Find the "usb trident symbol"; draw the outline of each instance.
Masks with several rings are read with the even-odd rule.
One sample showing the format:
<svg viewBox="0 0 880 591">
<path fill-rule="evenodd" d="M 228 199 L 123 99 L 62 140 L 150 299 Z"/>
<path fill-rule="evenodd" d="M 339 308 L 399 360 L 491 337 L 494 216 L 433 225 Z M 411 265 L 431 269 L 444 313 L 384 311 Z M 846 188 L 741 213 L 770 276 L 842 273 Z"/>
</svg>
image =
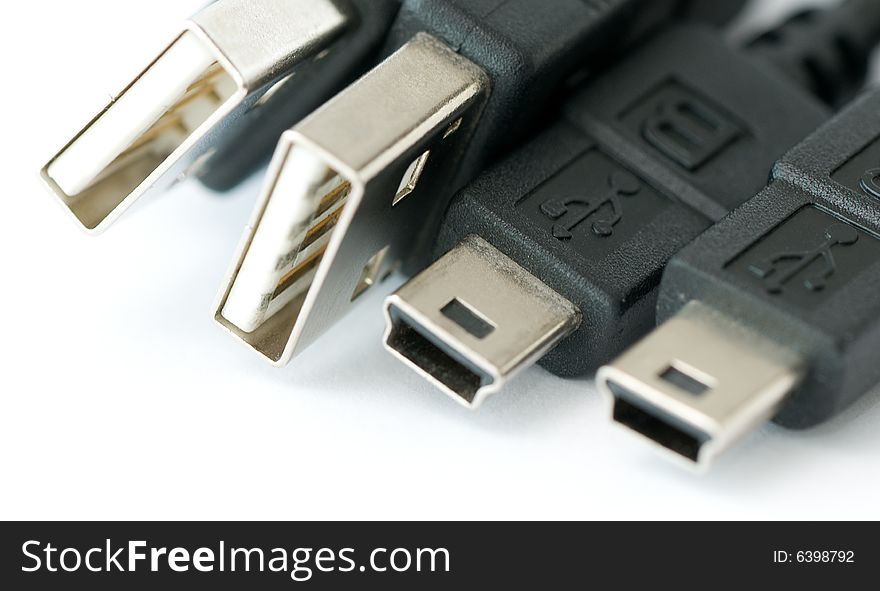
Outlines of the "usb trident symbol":
<svg viewBox="0 0 880 591">
<path fill-rule="evenodd" d="M 620 197 L 636 195 L 641 190 L 641 183 L 636 177 L 627 172 L 615 171 L 610 174 L 608 178 L 609 189 L 605 194 L 595 199 L 580 197 L 575 197 L 560 199 L 550 199 L 541 205 L 541 211 L 551 219 L 561 220 L 552 226 L 552 235 L 559 240 L 567 240 L 572 238 L 572 231 L 578 226 L 607 206 L 610 210 L 608 217 L 597 220 L 591 225 L 593 233 L 601 237 L 607 237 L 612 235 L 615 227 L 622 219 L 622 209 Z"/>
<path fill-rule="evenodd" d="M 856 243 L 859 238 L 857 231 L 850 226 L 842 223 L 836 223 L 825 229 L 824 242 L 812 249 L 799 252 L 783 252 L 761 262 L 750 266 L 750 271 L 763 280 L 768 293 L 781 293 L 785 284 L 792 280 L 816 262 L 821 260 L 824 264 L 822 269 L 806 278 L 803 283 L 804 287 L 811 291 L 820 291 L 826 287 L 828 279 L 836 272 L 837 267 L 832 251 L 835 246 L 848 246 Z M 782 267 L 786 267 L 783 272 Z"/>
</svg>

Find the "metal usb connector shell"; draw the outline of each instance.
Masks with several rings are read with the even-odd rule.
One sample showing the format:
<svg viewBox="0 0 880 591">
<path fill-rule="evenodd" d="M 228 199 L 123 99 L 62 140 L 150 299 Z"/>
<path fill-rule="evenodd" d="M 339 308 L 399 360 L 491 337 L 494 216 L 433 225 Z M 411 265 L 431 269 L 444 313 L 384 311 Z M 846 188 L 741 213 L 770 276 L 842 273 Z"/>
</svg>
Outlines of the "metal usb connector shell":
<svg viewBox="0 0 880 591">
<path fill-rule="evenodd" d="M 362 293 L 393 271 L 409 256 L 425 220 L 441 203 L 445 176 L 454 171 L 479 119 L 490 86 L 483 70 L 430 35 L 419 34 L 384 62 L 282 137 L 260 198 L 215 311 L 215 321 L 275 366 L 284 365 L 342 317 Z"/>
<path fill-rule="evenodd" d="M 582 317 L 578 308 L 479 236 L 471 235 L 386 300 L 385 308 L 386 318 L 385 347 L 397 358 L 464 406 L 474 409 L 523 369 L 535 362 L 578 327 Z"/>
<path fill-rule="evenodd" d="M 799 355 L 699 301 L 692 301 L 676 315 L 611 363 L 597 372 L 597 386 L 610 402 L 615 423 L 651 441 L 668 456 L 697 469 L 706 469 L 715 457 L 753 429 L 771 419 L 802 378 L 804 364 Z"/>
<path fill-rule="evenodd" d="M 85 230 L 96 233 L 105 229 L 139 198 L 154 190 L 166 189 L 192 173 L 208 158 L 218 137 L 268 100 L 279 85 L 292 81 L 297 65 L 318 57 L 344 32 L 352 17 L 345 2 L 330 0 L 218 0 L 187 20 L 180 35 L 41 170 L 43 180 Z"/>
</svg>

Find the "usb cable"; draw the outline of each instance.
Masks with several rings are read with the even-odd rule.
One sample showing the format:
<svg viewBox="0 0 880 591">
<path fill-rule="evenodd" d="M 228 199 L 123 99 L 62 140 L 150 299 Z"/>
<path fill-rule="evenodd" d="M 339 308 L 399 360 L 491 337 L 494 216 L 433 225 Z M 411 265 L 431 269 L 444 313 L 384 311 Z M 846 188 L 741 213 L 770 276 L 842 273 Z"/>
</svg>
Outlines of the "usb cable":
<svg viewBox="0 0 880 591">
<path fill-rule="evenodd" d="M 609 60 L 617 48 L 632 43 L 674 18 L 693 10 L 704 19 L 725 20 L 742 2 L 734 0 L 710 4 L 667 0 L 617 0 L 598 2 L 566 0 L 404 0 L 385 47 L 388 59 L 282 136 L 259 199 L 215 309 L 218 324 L 270 363 L 284 365 L 348 312 L 361 295 L 397 269 L 409 272 L 424 266 L 448 201 L 496 155 L 531 129 L 564 81 L 579 69 Z"/>
<path fill-rule="evenodd" d="M 266 141 L 274 144 L 284 127 L 279 122 L 291 123 L 319 106 L 365 67 L 361 54 L 382 41 L 399 4 L 384 0 L 361 2 L 345 0 L 216 0 L 191 18 L 165 49 L 41 170 L 44 181 L 78 224 L 91 233 L 102 232 L 141 196 L 168 188 L 192 175 L 200 176 L 206 184 L 222 188 L 236 182 L 262 159 Z M 358 9 L 369 9 L 371 18 L 361 18 Z M 216 155 L 215 164 L 206 166 Z"/>
<path fill-rule="evenodd" d="M 756 44 L 759 54 L 730 48 L 718 33 L 696 25 L 671 27 L 632 51 L 594 79 L 566 105 L 562 120 L 477 180 L 456 197 L 444 218 L 436 250 L 442 257 L 387 299 L 385 345 L 395 356 L 460 403 L 475 408 L 521 370 L 535 362 L 561 377 L 589 374 L 653 328 L 659 281 L 670 257 L 764 186 L 773 162 L 827 119 L 828 111 L 813 94 L 837 104 L 865 80 L 864 57 L 873 43 L 845 44 L 859 52 L 838 50 L 836 68 L 847 74 L 843 82 L 816 92 L 818 80 L 789 73 L 782 60 L 766 60 L 764 46 L 772 41 L 781 52 L 790 36 L 798 38 L 806 21 L 799 16 Z M 807 62 L 816 51 L 828 53 L 826 46 L 840 47 L 869 23 L 880 24 L 880 5 L 859 0 L 810 18 L 815 44 L 801 47 Z M 870 41 L 878 39 L 875 26 Z"/>
<path fill-rule="evenodd" d="M 872 91 L 795 148 L 775 166 L 770 185 L 671 259 L 661 283 L 657 315 L 660 327 L 597 373 L 598 384 L 611 402 L 613 420 L 690 465 L 704 468 L 720 453 L 757 426 L 770 419 L 790 429 L 806 429 L 831 418 L 880 381 L 880 297 L 880 91 Z"/>
</svg>

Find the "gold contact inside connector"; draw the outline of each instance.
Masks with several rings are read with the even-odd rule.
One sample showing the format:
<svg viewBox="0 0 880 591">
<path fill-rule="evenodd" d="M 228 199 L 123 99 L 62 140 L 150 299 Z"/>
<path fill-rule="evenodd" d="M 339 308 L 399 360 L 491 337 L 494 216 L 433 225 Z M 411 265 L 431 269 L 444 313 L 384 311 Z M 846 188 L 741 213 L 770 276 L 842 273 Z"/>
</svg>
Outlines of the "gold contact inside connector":
<svg viewBox="0 0 880 591">
<path fill-rule="evenodd" d="M 299 286 L 293 293 L 285 295 L 286 300 L 308 289 L 314 272 L 319 265 L 327 249 L 332 231 L 336 227 L 343 211 L 345 203 L 351 192 L 351 183 L 328 168 L 326 181 L 316 194 L 322 196 L 318 199 L 315 212 L 295 253 L 290 253 L 285 259 L 295 261 L 294 267 L 280 279 L 272 297 L 273 301 L 295 286 Z"/>
<path fill-rule="evenodd" d="M 176 138 L 176 144 L 188 135 L 211 113 L 228 98 L 221 95 L 222 77 L 226 76 L 225 70 L 215 61 L 201 78 L 188 87 L 183 98 L 176 104 L 151 128 L 117 159 L 114 163 L 119 161 L 147 146 L 165 157 L 170 154 L 167 139 Z"/>
<path fill-rule="evenodd" d="M 253 237 L 217 318 L 266 355 L 275 358 L 280 355 L 325 257 L 333 235 L 340 222 L 349 198 L 354 192 L 352 182 L 308 152 L 292 150 L 282 154 L 285 165 L 267 189 L 268 197 Z"/>
<path fill-rule="evenodd" d="M 296 283 L 306 275 L 317 268 L 321 261 L 326 251 L 326 246 L 319 251 L 313 254 L 305 260 L 297 265 L 293 270 L 283 277 L 273 295 L 273 299 L 276 298 L 283 292 Z"/>
<path fill-rule="evenodd" d="M 228 97 L 221 95 L 222 79 L 227 73 L 215 62 L 202 78 L 191 85 L 182 99 L 161 117 L 159 121 L 122 153 L 95 178 L 87 191 L 106 180 L 119 179 L 121 173 L 131 168 L 152 172 L 180 146 L 187 137 L 226 101 Z"/>
<path fill-rule="evenodd" d="M 203 44 L 192 33 L 185 33 L 173 44 L 63 150 L 44 170 L 44 176 L 53 183 L 66 204 L 87 229 L 95 228 L 154 172 L 238 91 L 238 84 Z"/>
</svg>

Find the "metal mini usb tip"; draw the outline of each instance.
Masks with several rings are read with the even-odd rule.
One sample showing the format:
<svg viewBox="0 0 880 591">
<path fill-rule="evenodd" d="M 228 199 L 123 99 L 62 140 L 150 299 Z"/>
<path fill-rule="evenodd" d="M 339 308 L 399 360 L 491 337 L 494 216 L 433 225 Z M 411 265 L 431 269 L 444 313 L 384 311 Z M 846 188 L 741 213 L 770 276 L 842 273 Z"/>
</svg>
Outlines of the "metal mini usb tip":
<svg viewBox="0 0 880 591">
<path fill-rule="evenodd" d="M 537 361 L 580 324 L 581 315 L 577 307 L 542 282 L 482 238 L 472 234 L 426 270 L 411 280 L 385 301 L 386 323 L 385 346 L 391 353 L 455 400 L 469 408 L 476 408 L 490 395 L 498 391 L 520 371 Z"/>
<path fill-rule="evenodd" d="M 42 169 L 43 180 L 85 230 L 100 233 L 140 197 L 152 190 L 164 190 L 192 173 L 210 157 L 212 146 L 219 137 L 267 100 L 278 86 L 291 80 L 297 66 L 322 54 L 344 31 L 351 17 L 341 3 L 331 0 L 217 0 L 188 20 L 179 36 Z"/>
<path fill-rule="evenodd" d="M 597 386 L 610 402 L 613 422 L 649 440 L 667 455 L 699 470 L 707 468 L 715 457 L 753 429 L 773 418 L 786 398 L 802 378 L 802 361 L 798 355 L 704 304 L 694 301 L 617 359 L 597 372 Z"/>
<path fill-rule="evenodd" d="M 268 172 L 267 180 L 214 313 L 216 322 L 272 364 L 283 366 L 343 316 L 363 293 L 393 272 L 411 254 L 425 220 L 440 205 L 446 176 L 453 172 L 481 114 L 490 85 L 484 71 L 428 34 L 420 34 L 350 87 L 284 135 Z"/>
</svg>

